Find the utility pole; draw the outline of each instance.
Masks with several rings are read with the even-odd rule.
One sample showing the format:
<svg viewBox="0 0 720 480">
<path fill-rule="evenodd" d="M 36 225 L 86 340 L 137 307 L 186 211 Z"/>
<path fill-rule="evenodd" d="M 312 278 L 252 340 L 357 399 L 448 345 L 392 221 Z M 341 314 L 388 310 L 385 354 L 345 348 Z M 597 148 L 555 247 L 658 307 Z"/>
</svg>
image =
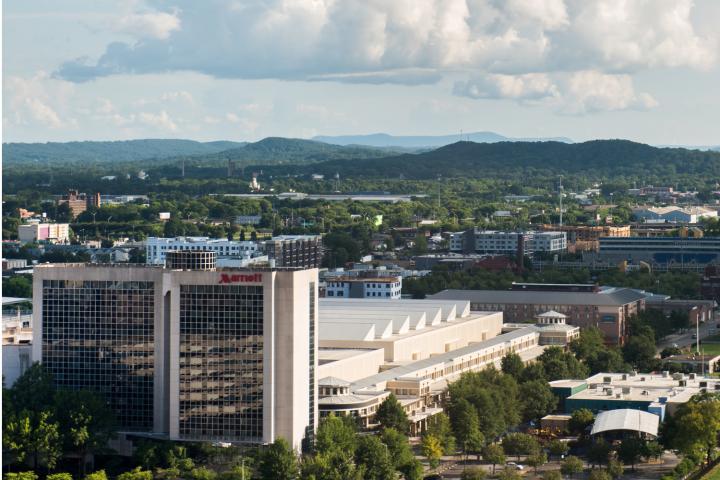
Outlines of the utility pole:
<svg viewBox="0 0 720 480">
<path fill-rule="evenodd" d="M 560 210 L 559 217 L 559 226 L 562 227 L 563 225 L 563 206 L 562 202 L 563 192 L 562 180 L 563 176 L 561 174 L 559 177 L 559 206 Z"/>
</svg>

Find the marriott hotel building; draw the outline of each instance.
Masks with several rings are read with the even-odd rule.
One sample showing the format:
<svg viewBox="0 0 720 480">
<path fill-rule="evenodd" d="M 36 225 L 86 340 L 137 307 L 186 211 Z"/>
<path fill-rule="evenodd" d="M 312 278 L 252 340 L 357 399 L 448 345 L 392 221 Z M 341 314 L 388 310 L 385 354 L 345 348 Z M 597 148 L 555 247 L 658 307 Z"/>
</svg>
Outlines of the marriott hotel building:
<svg viewBox="0 0 720 480">
<path fill-rule="evenodd" d="M 282 436 L 298 449 L 303 439 L 313 433 L 317 422 L 317 269 L 292 269 L 216 270 L 213 251 L 169 252 L 166 266 L 115 266 L 83 264 L 48 264 L 35 267 L 33 288 L 34 314 L 33 359 L 41 361 L 53 375 L 58 388 L 93 390 L 103 394 L 114 410 L 120 431 L 176 440 L 201 440 L 246 443 L 269 443 Z"/>
</svg>

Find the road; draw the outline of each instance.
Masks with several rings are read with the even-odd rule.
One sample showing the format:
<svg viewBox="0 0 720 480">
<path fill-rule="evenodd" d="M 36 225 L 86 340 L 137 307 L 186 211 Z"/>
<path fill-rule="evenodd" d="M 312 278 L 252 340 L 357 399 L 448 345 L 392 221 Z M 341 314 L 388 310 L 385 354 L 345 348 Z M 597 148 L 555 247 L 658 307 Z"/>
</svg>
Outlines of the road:
<svg viewBox="0 0 720 480">
<path fill-rule="evenodd" d="M 696 329 L 693 327 L 685 333 L 671 335 L 665 338 L 658 346 L 658 352 L 667 347 L 673 346 L 675 344 L 682 348 L 687 346 L 694 345 L 696 340 L 691 337 L 696 333 Z M 717 329 L 715 322 L 700 323 L 700 339 L 713 335 L 720 332 L 720 329 Z"/>
</svg>

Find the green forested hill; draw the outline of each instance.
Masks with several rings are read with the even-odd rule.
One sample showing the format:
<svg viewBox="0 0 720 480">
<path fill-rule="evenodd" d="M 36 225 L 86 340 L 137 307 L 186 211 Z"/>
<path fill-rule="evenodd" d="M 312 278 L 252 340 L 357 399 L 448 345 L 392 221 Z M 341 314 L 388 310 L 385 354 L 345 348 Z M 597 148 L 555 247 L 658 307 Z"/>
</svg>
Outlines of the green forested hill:
<svg viewBox="0 0 720 480">
<path fill-rule="evenodd" d="M 312 166 L 313 172 L 328 174 L 337 172 L 350 177 L 393 177 L 402 176 L 406 178 L 427 179 L 441 175 L 445 177 L 497 177 L 539 174 L 584 174 L 600 178 L 651 176 L 660 178 L 681 175 L 700 175 L 706 178 L 720 179 L 720 152 L 690 150 L 679 148 L 659 148 L 623 140 L 598 140 L 581 143 L 571 144 L 556 142 L 511 142 L 489 143 L 460 142 L 425 153 L 407 154 L 388 158 L 359 160 L 351 162 L 332 161 Z"/>
<path fill-rule="evenodd" d="M 180 155 L 193 155 L 210 154 L 229 149 L 241 147 L 243 143 L 226 141 L 202 142 L 187 140 L 161 139 L 145 139 L 141 140 L 117 141 L 102 141 L 30 143 L 6 143 L 2 144 L 4 164 L 13 164 L 37 163 L 42 164 L 65 163 L 98 163 L 129 162 L 150 159 L 158 159 L 172 157 Z"/>
</svg>

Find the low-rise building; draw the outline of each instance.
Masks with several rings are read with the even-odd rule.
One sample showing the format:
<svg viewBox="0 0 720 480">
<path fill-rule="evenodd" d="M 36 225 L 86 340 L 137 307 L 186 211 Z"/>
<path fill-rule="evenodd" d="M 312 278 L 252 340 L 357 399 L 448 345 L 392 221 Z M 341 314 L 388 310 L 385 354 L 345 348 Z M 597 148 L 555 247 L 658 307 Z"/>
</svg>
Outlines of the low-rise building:
<svg viewBox="0 0 720 480">
<path fill-rule="evenodd" d="M 676 206 L 667 206 L 665 207 L 640 207 L 633 210 L 633 214 L 639 221 L 662 221 L 672 223 L 692 224 L 697 223 L 704 218 L 717 218 L 718 211 L 699 206 L 682 207 Z"/>
<path fill-rule="evenodd" d="M 46 223 L 35 222 L 31 223 L 18 225 L 18 238 L 21 243 L 33 243 L 43 241 L 53 243 L 69 243 L 69 232 L 70 234 L 69 224 L 65 223 Z"/>
<path fill-rule="evenodd" d="M 594 286 L 519 284 L 512 290 L 446 290 L 430 296 L 432 300 L 462 300 L 469 301 L 471 310 L 486 311 L 502 311 L 506 322 L 531 322 L 537 315 L 553 310 L 567 316 L 567 324 L 582 327 L 597 326 L 603 333 L 608 344 L 623 344 L 626 336 L 626 323 L 629 317 L 645 308 L 645 295 L 631 289 L 617 288 L 584 290 L 582 287 L 592 288 Z"/>
<path fill-rule="evenodd" d="M 567 236 L 565 232 L 552 231 L 538 232 L 514 232 L 473 229 L 463 232 L 457 232 L 450 235 L 449 249 L 454 252 L 494 254 L 517 254 L 520 250 L 525 255 L 531 255 L 536 252 L 560 252 L 567 249 Z"/>
<path fill-rule="evenodd" d="M 334 297 L 355 298 L 380 298 L 397 300 L 401 298 L 402 280 L 402 276 L 371 277 L 349 276 L 329 277 L 326 282 L 325 296 L 330 298 Z"/>
<path fill-rule="evenodd" d="M 238 241 L 223 239 L 211 239 L 208 237 L 178 237 L 170 238 L 150 237 L 145 240 L 146 260 L 146 264 L 157 265 L 164 265 L 166 252 L 171 251 L 212 251 L 216 253 L 219 260 L 236 258 L 247 259 L 255 257 L 262 254 L 262 247 L 258 242 L 250 241 Z"/>
<path fill-rule="evenodd" d="M 582 408 L 597 412 L 627 408 L 641 410 L 658 415 L 662 421 L 666 415 L 673 415 L 679 406 L 689 401 L 691 397 L 704 391 L 715 392 L 720 390 L 720 379 L 704 377 L 696 374 L 673 374 L 666 371 L 659 374 L 621 373 L 599 373 L 584 380 L 561 380 L 550 382 L 551 389 L 560 399 L 561 410 L 568 414 Z"/>
<path fill-rule="evenodd" d="M 91 195 L 84 193 L 80 193 L 76 190 L 69 190 L 67 194 L 60 197 L 57 201 L 58 206 L 65 204 L 68 204 L 73 219 L 88 209 L 92 207 L 99 208 L 102 202 L 100 193 L 96 193 Z"/>
<path fill-rule="evenodd" d="M 566 324 L 567 316 L 558 312 L 553 311 L 549 311 L 536 316 L 537 321 L 534 325 L 537 329 L 539 333 L 539 344 L 551 346 L 566 346 L 580 337 L 580 327 L 569 325 Z M 528 327 L 529 323 L 504 323 L 502 330 L 504 333 Z"/>
<path fill-rule="evenodd" d="M 693 354 L 682 354 L 669 356 L 663 359 L 664 364 L 676 364 L 692 372 L 699 374 L 712 374 L 718 372 L 720 369 L 720 355 L 708 355 L 692 353 Z"/>
</svg>

